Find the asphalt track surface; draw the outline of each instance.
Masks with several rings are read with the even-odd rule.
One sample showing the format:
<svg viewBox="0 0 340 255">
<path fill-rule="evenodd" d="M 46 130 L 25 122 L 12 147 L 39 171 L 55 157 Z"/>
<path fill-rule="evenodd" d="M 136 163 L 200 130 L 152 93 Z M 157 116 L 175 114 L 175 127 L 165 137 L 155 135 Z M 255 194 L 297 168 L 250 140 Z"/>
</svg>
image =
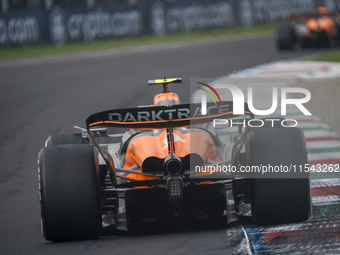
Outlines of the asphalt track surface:
<svg viewBox="0 0 340 255">
<path fill-rule="evenodd" d="M 160 229 L 156 231 L 147 231 L 131 235 L 127 234 L 117 234 L 96 240 L 60 243 L 53 243 L 45 241 L 40 232 L 40 216 L 38 194 L 37 155 L 49 135 L 73 132 L 72 125 L 84 126 L 85 120 L 90 114 L 104 110 L 150 104 L 154 95 L 160 91 L 159 87 L 148 88 L 147 79 L 167 77 L 182 77 L 185 83 L 172 89 L 180 95 L 183 102 L 189 102 L 189 78 L 216 78 L 235 71 L 278 60 L 300 57 L 320 52 L 320 50 L 300 51 L 289 53 L 278 53 L 274 48 L 274 39 L 271 34 L 257 37 L 244 37 L 203 42 L 190 45 L 164 46 L 140 50 L 136 49 L 126 50 L 117 53 L 91 54 L 83 54 L 51 59 L 38 58 L 32 62 L 0 62 L 0 69 L 0 189 L 0 254 L 175 254 L 231 254 L 231 248 L 226 233 L 226 226 L 199 226 L 182 229 Z"/>
</svg>

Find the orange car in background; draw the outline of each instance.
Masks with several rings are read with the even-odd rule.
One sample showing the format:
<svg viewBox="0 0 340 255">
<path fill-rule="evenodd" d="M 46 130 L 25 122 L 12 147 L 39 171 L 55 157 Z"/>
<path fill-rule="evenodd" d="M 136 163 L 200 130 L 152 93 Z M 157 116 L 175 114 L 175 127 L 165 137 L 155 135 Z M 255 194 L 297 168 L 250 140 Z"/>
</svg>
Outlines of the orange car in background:
<svg viewBox="0 0 340 255">
<path fill-rule="evenodd" d="M 340 42 L 340 15 L 338 12 L 334 13 L 329 13 L 326 7 L 322 6 L 318 6 L 316 14 L 311 14 L 291 15 L 288 19 L 280 21 L 277 26 L 276 35 L 277 50 L 292 50 L 298 47 L 302 48 L 323 47 L 332 47 L 339 46 Z"/>
</svg>

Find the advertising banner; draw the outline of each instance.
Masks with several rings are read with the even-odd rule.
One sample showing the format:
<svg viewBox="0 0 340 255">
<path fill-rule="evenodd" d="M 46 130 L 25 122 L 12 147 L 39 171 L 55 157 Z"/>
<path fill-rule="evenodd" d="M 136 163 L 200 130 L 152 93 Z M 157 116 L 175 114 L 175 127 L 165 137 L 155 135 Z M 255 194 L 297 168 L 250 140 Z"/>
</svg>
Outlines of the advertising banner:
<svg viewBox="0 0 340 255">
<path fill-rule="evenodd" d="M 4 12 L 0 14 L 0 48 L 49 43 L 60 45 L 71 42 L 82 41 L 88 41 L 124 37 L 131 37 L 147 35 L 163 35 L 175 33 L 183 33 L 213 29 L 221 29 L 242 26 L 251 26 L 262 24 L 272 23 L 294 13 L 314 13 L 316 4 L 315 0 L 205 0 L 189 0 L 185 1 L 154 1 L 132 5 L 126 3 L 89 7 L 84 6 L 64 7 L 55 6 L 50 10 L 42 10 L 32 11 L 28 10 Z M 337 2 L 326 1 L 330 8 L 337 9 Z"/>
<path fill-rule="evenodd" d="M 100 7 L 92 9 L 82 8 L 64 10 L 55 6 L 48 16 L 48 20 L 51 40 L 54 44 L 62 44 L 73 41 L 91 41 L 100 39 L 120 37 L 139 36 L 145 34 L 144 29 L 146 26 L 143 16 L 145 17 L 145 10 L 143 14 L 143 9 L 133 8 L 119 10 L 114 6 L 109 6 L 104 8 Z"/>
<path fill-rule="evenodd" d="M 14 47 L 28 45 L 47 43 L 48 41 L 48 26 L 46 23 L 48 16 L 46 11 L 19 11 L 15 12 L 4 13 L 0 14 L 0 48 L 7 47 Z"/>
</svg>

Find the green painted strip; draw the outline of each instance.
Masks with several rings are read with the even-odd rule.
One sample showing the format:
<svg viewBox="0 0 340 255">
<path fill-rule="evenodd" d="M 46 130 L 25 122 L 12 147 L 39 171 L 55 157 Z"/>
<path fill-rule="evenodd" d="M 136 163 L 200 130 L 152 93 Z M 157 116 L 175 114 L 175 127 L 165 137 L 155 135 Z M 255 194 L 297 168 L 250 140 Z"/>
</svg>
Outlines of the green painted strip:
<svg viewBox="0 0 340 255">
<path fill-rule="evenodd" d="M 340 215 L 340 204 L 332 204 L 328 205 L 323 205 L 313 206 L 312 217 L 326 217 L 331 216 Z"/>
<path fill-rule="evenodd" d="M 320 61 L 335 62 L 339 62 L 340 60 L 340 51 L 338 50 L 336 51 L 331 51 L 331 52 L 315 56 L 308 59 L 305 60 L 312 61 Z"/>
<path fill-rule="evenodd" d="M 328 172 L 330 173 L 310 173 L 310 179 L 325 179 L 336 178 L 340 178 L 340 174 L 338 173 L 334 173 Z"/>
<path fill-rule="evenodd" d="M 310 153 L 319 153 L 334 152 L 340 152 L 340 147 L 334 147 L 332 148 L 318 148 L 308 149 L 307 152 Z"/>
<path fill-rule="evenodd" d="M 306 128 L 300 128 L 304 131 L 308 131 L 319 130 L 325 130 L 335 132 L 333 130 L 329 128 L 319 127 L 310 127 Z"/>
</svg>

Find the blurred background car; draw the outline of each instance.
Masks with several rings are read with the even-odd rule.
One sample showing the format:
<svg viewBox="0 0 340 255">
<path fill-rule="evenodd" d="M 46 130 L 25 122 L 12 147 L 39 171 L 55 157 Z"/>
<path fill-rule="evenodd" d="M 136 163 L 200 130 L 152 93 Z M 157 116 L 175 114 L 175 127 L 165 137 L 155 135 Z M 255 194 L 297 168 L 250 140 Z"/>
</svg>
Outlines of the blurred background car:
<svg viewBox="0 0 340 255">
<path fill-rule="evenodd" d="M 325 6 L 318 6 L 315 14 L 293 14 L 287 19 L 282 20 L 278 23 L 277 30 L 277 46 L 278 50 L 293 50 L 297 45 L 301 48 L 322 47 L 330 47 L 339 46 L 340 32 L 339 34 L 340 22 L 340 13 L 336 12 L 330 13 Z"/>
</svg>

